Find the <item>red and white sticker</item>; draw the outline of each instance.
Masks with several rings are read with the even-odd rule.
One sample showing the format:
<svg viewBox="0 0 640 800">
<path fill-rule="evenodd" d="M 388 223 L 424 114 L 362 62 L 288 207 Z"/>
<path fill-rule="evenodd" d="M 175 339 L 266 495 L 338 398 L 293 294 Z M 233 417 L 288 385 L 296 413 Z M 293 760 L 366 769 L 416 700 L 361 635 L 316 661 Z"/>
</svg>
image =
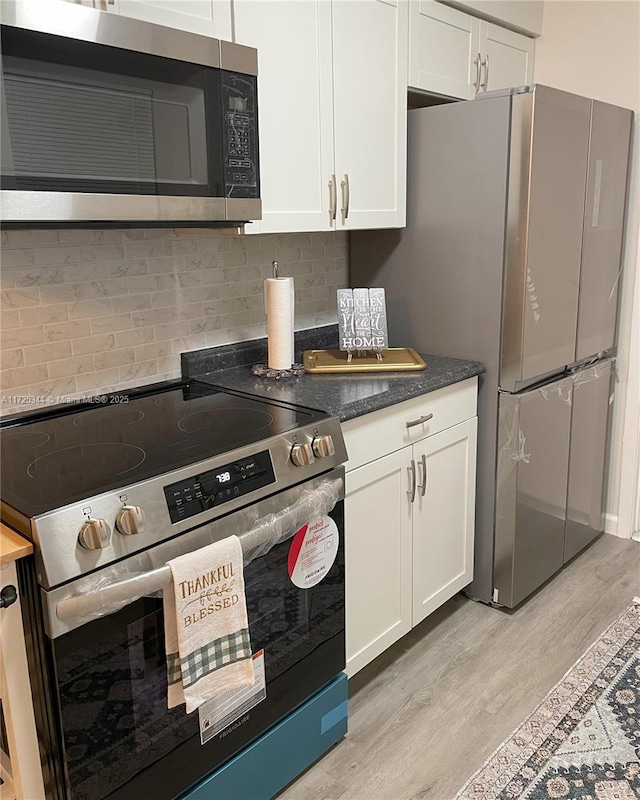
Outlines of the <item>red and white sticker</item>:
<svg viewBox="0 0 640 800">
<path fill-rule="evenodd" d="M 312 520 L 301 528 L 295 535 L 291 544 L 288 557 L 288 574 L 293 584 L 302 589 L 309 588 L 321 582 L 331 568 L 337 556 L 339 540 L 338 528 L 333 520 L 329 517 L 322 517 Z"/>
</svg>

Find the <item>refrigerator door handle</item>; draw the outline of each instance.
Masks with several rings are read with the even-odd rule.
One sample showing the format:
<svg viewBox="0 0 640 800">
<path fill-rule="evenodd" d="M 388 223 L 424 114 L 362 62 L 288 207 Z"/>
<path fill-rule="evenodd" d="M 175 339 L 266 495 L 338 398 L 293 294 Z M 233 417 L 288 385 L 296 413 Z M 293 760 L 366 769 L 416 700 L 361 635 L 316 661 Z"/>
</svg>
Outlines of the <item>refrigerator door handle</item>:
<svg viewBox="0 0 640 800">
<path fill-rule="evenodd" d="M 416 488 L 417 484 L 416 479 L 416 468 L 415 461 L 413 458 L 410 465 L 408 469 L 410 477 L 410 488 L 407 493 L 411 500 L 411 503 L 414 503 L 416 494 Z"/>
</svg>

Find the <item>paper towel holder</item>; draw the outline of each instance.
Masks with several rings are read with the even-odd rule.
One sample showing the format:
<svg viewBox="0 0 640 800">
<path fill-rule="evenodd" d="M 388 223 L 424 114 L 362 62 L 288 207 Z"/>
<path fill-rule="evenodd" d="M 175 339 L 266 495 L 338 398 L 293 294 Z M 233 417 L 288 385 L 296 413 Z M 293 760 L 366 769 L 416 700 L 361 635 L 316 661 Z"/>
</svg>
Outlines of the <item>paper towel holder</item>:
<svg viewBox="0 0 640 800">
<path fill-rule="evenodd" d="M 303 364 L 297 363 L 293 363 L 290 368 L 282 369 L 277 369 L 269 367 L 268 363 L 261 363 L 252 366 L 252 373 L 257 376 L 272 379 L 279 380 L 283 378 L 298 377 L 304 374 L 305 370 Z M 278 271 L 279 265 L 277 260 L 272 261 L 272 278 L 278 279 Z"/>
</svg>

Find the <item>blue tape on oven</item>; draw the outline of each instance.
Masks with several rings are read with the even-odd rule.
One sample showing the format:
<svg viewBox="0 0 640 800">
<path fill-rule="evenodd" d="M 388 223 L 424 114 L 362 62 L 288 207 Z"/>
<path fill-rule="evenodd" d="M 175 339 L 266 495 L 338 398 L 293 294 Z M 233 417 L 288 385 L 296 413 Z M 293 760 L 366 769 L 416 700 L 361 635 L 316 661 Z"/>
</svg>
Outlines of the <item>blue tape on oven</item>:
<svg viewBox="0 0 640 800">
<path fill-rule="evenodd" d="M 348 702 L 346 700 L 321 717 L 321 736 L 329 730 L 347 717 L 348 711 Z"/>
</svg>

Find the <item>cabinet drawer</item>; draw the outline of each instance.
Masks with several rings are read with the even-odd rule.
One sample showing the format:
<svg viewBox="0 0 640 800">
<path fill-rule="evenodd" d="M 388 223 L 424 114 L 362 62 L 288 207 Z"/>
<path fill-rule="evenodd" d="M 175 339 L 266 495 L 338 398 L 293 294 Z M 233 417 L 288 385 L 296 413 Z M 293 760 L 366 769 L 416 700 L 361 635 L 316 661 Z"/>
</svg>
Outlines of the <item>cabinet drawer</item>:
<svg viewBox="0 0 640 800">
<path fill-rule="evenodd" d="M 349 471 L 399 449 L 475 416 L 477 408 L 477 376 L 464 381 L 345 422 L 342 426 L 349 459 L 345 467 Z M 418 420 L 422 417 L 430 417 L 423 422 L 407 428 L 407 423 Z"/>
</svg>

